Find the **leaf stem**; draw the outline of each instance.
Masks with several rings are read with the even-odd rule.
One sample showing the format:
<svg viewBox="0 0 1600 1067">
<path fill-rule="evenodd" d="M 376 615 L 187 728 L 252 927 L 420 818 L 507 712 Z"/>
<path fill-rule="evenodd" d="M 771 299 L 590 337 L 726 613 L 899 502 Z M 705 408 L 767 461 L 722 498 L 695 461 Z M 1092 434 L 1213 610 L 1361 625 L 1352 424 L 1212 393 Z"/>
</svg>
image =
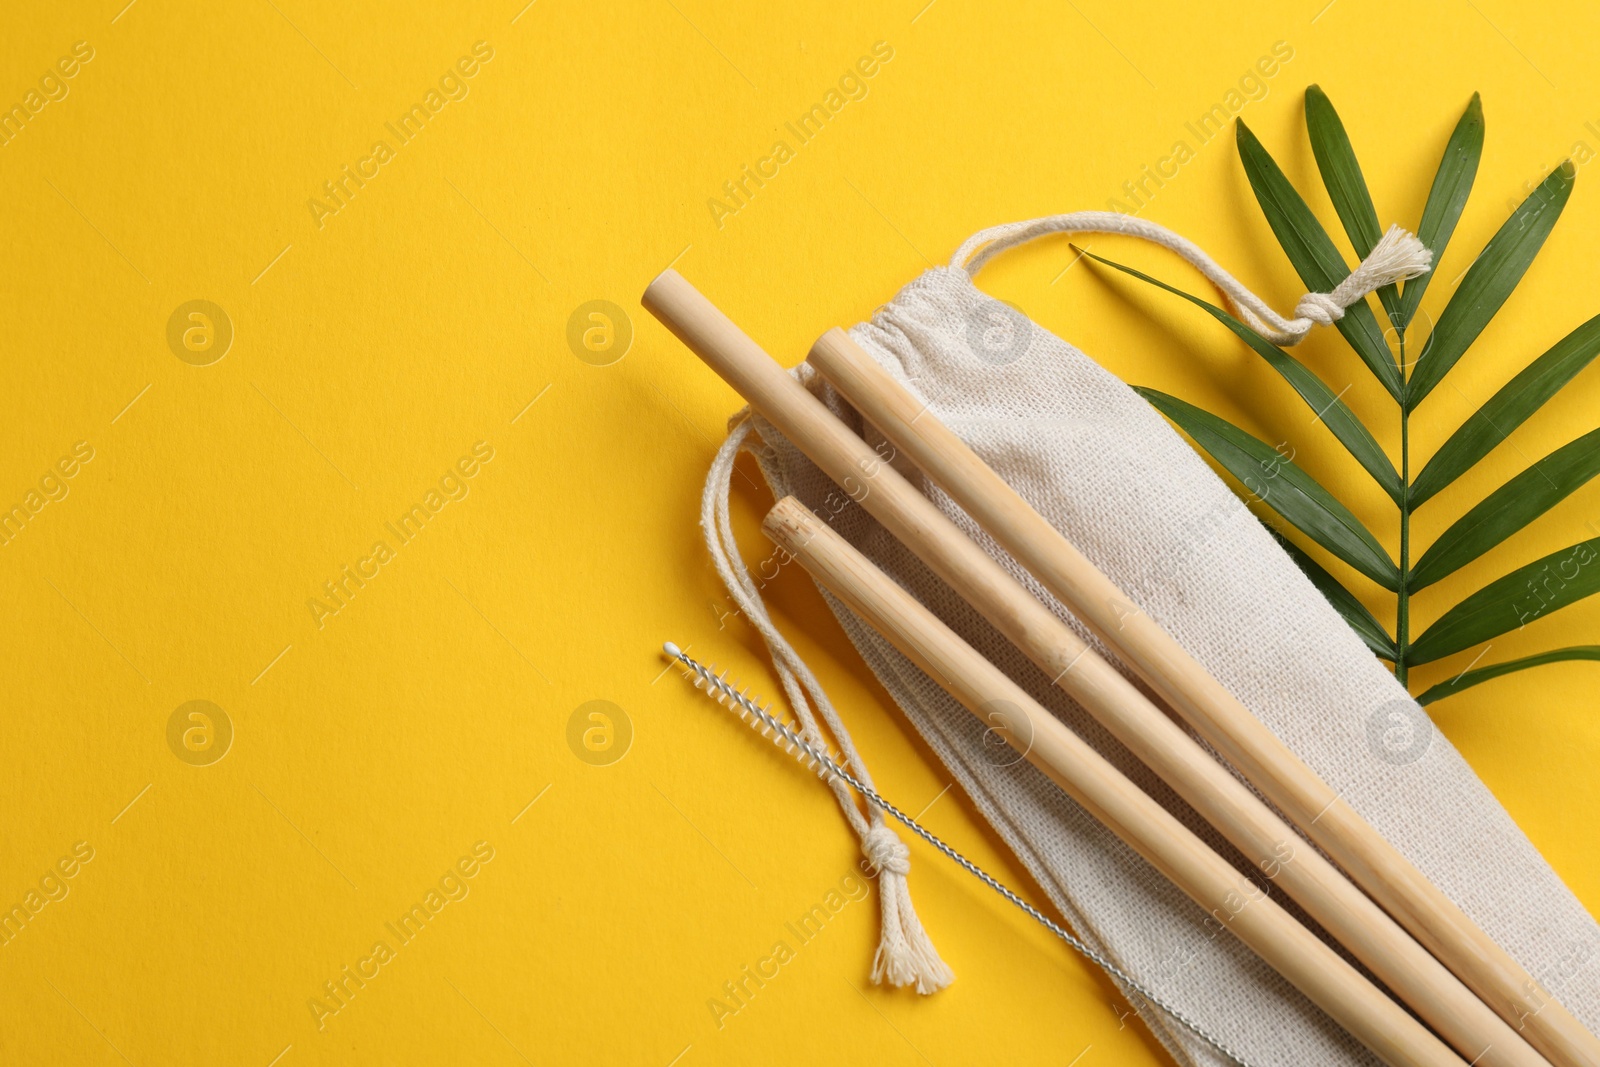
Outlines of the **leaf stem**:
<svg viewBox="0 0 1600 1067">
<path fill-rule="evenodd" d="M 1409 645 L 1409 607 L 1411 488 L 1409 445 L 1409 407 L 1405 395 L 1409 377 L 1405 353 L 1405 331 L 1402 325 L 1398 332 L 1399 370 L 1402 386 L 1402 398 L 1400 409 L 1401 491 L 1395 649 L 1395 676 L 1402 685 L 1407 685 Z"/>
</svg>

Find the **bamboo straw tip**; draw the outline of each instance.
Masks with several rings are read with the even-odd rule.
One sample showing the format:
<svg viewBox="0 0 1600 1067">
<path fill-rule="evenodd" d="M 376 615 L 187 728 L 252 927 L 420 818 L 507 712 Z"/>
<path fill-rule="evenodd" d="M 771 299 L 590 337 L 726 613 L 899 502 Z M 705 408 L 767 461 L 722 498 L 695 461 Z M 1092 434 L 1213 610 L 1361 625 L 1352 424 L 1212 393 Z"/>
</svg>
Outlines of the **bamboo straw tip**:
<svg viewBox="0 0 1600 1067">
<path fill-rule="evenodd" d="M 808 358 L 814 362 L 818 361 L 827 362 L 831 356 L 842 352 L 847 353 L 851 342 L 847 332 L 836 326 L 826 331 L 814 342 Z"/>
<path fill-rule="evenodd" d="M 641 304 L 653 313 L 668 302 L 671 292 L 689 284 L 674 268 L 668 267 L 655 277 L 645 289 L 641 298 Z"/>
<path fill-rule="evenodd" d="M 811 537 L 820 522 L 798 499 L 792 496 L 786 496 L 777 502 L 764 519 L 763 530 L 771 540 L 786 548 L 792 548 L 801 545 Z"/>
</svg>

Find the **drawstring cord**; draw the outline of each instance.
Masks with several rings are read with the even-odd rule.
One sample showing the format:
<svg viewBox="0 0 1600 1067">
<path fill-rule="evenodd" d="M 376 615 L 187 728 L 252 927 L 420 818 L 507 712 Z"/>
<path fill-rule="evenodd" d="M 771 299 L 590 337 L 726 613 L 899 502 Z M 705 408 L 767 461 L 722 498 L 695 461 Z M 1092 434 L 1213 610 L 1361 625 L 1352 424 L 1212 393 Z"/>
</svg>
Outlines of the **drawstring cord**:
<svg viewBox="0 0 1600 1067">
<path fill-rule="evenodd" d="M 734 540 L 729 507 L 732 473 L 739 453 L 747 450 L 761 458 L 750 439 L 753 429 L 747 412 L 742 412 L 731 421 L 729 436 L 718 451 L 709 471 L 702 500 L 701 525 L 711 559 L 731 598 L 763 638 L 799 727 L 797 732 L 811 744 L 827 747 L 817 722 L 819 716 L 835 739 L 842 762 L 868 788 L 876 787 L 846 728 L 814 674 L 774 624 Z M 874 982 L 901 986 L 914 985 L 918 993 L 931 994 L 949 985 L 956 977 L 937 953 L 912 906 L 907 880 L 911 851 L 885 822 L 883 812 L 871 805 L 864 816 L 845 783 L 835 777 L 829 783 L 878 878 L 882 923 L 871 976 Z"/>
<path fill-rule="evenodd" d="M 1307 293 L 1296 303 L 1294 319 L 1284 319 L 1192 242 L 1159 225 L 1133 216 L 1112 212 L 1082 211 L 1003 225 L 978 232 L 960 246 L 949 264 L 974 276 L 997 253 L 1051 233 L 1086 232 L 1121 234 L 1142 238 L 1178 253 L 1220 289 L 1247 324 L 1273 344 L 1290 347 L 1301 342 L 1315 325 L 1329 325 L 1343 318 L 1345 309 L 1381 287 L 1421 275 L 1431 269 L 1432 253 L 1420 240 L 1397 225 L 1392 225 L 1365 259 L 1329 293 Z"/>
</svg>

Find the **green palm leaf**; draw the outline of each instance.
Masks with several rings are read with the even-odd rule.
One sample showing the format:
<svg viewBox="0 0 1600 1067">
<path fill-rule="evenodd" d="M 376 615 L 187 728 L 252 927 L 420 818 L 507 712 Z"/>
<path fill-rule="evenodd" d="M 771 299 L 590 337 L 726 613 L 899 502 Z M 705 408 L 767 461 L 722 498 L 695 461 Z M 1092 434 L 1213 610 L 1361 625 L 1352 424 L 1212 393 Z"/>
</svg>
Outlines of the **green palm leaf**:
<svg viewBox="0 0 1600 1067">
<path fill-rule="evenodd" d="M 1308 134 L 1319 171 L 1331 201 L 1358 257 L 1364 259 L 1381 238 L 1383 233 L 1367 186 L 1344 126 L 1331 102 L 1319 86 L 1311 85 L 1305 93 L 1305 112 Z M 1393 284 L 1380 288 L 1378 294 L 1391 322 L 1400 322 L 1400 292 Z"/>
<path fill-rule="evenodd" d="M 1417 562 L 1406 585 L 1413 593 L 1444 577 L 1505 540 L 1600 473 L 1600 430 L 1595 430 L 1554 451 L 1501 486 L 1446 530 Z"/>
<path fill-rule="evenodd" d="M 1455 128 L 1443 154 L 1416 233 L 1418 237 L 1433 253 L 1434 267 L 1439 264 L 1471 190 L 1481 155 L 1484 133 L 1484 125 L 1480 96 L 1475 92 L 1466 110 Z M 1406 282 L 1402 291 L 1399 325 L 1402 329 L 1408 327 L 1434 274 L 1430 271 Z"/>
<path fill-rule="evenodd" d="M 1302 281 L 1312 291 L 1329 292 L 1350 273 L 1350 269 L 1315 216 L 1247 126 L 1237 121 L 1237 141 L 1240 158 L 1264 215 Z M 1393 397 L 1400 399 L 1402 386 L 1399 370 L 1375 316 L 1364 300 L 1351 305 L 1335 326 Z"/>
<path fill-rule="evenodd" d="M 1389 590 L 1397 589 L 1398 569 L 1374 536 L 1320 484 L 1270 446 L 1216 416 L 1154 389 L 1135 389 L 1176 424 L 1260 500 L 1329 551 Z"/>
<path fill-rule="evenodd" d="M 1410 507 L 1415 510 L 1481 459 L 1600 354 L 1600 316 L 1596 316 L 1573 331 L 1512 379 L 1459 428 L 1431 458 L 1411 486 Z"/>
<path fill-rule="evenodd" d="M 1464 672 L 1452 680 L 1432 686 L 1417 698 L 1419 704 L 1426 705 L 1441 698 L 1454 695 L 1465 689 L 1511 673 L 1555 662 L 1582 660 L 1600 661 L 1600 646 L 1572 646 Z"/>
<path fill-rule="evenodd" d="M 1600 590 L 1600 537 L 1556 551 L 1500 578 L 1450 609 L 1409 646 L 1408 655 L 1411 664 L 1427 663 L 1455 653 L 1547 616 Z"/>
<path fill-rule="evenodd" d="M 1496 233 L 1466 273 L 1461 284 L 1447 304 L 1416 363 L 1416 370 L 1405 390 L 1406 410 L 1414 410 L 1456 363 L 1509 296 L 1526 271 L 1554 225 L 1571 192 L 1575 177 L 1574 166 L 1569 160 L 1552 172 Z"/>
<path fill-rule="evenodd" d="M 1398 506 L 1400 556 L 1397 564 L 1349 509 L 1277 448 L 1194 406 L 1148 388 L 1137 390 L 1258 499 L 1341 561 L 1397 594 L 1393 637 L 1363 603 L 1307 552 L 1280 536 L 1284 549 L 1375 655 L 1392 662 L 1402 684 L 1412 668 L 1474 647 L 1600 592 L 1600 536 L 1552 553 L 1496 579 L 1450 609 L 1413 638 L 1413 597 L 1506 541 L 1600 473 L 1600 429 L 1564 445 L 1506 482 L 1449 527 L 1413 564 L 1412 517 L 1418 507 L 1460 478 L 1600 355 L 1600 315 L 1584 323 L 1523 369 L 1460 426 L 1407 486 L 1413 466 L 1411 423 L 1415 411 L 1474 344 L 1527 272 L 1570 197 L 1576 170 L 1569 161 L 1547 176 L 1451 285 L 1458 283 L 1413 362 L 1396 359 L 1369 301 L 1354 302 L 1337 323 L 1341 335 L 1398 404 L 1399 454 L 1392 461 L 1368 428 L 1318 374 L 1219 306 L 1101 257 L 1091 258 L 1191 301 L 1227 327 L 1277 371 Z M 1241 121 L 1236 130 L 1240 161 L 1264 216 L 1300 278 L 1311 292 L 1329 293 L 1351 273 L 1329 234 L 1251 131 Z M 1385 232 L 1344 124 L 1326 94 L 1312 85 L 1304 97 L 1307 134 L 1323 185 L 1354 250 L 1365 260 Z M 1484 137 L 1482 102 L 1475 93 L 1456 123 L 1441 156 L 1416 232 L 1438 266 L 1464 211 L 1480 163 Z M 1600 660 L 1600 645 L 1580 645 L 1467 671 L 1420 696 L 1425 704 L 1510 673 L 1565 660 Z M 1412 347 L 1408 335 L 1434 272 L 1376 292 L 1406 354 Z"/>
<path fill-rule="evenodd" d="M 1089 258 L 1184 298 L 1207 312 L 1230 329 L 1273 367 L 1298 393 L 1316 415 L 1397 504 L 1403 499 L 1403 488 L 1399 474 L 1376 440 L 1338 395 L 1293 356 L 1272 344 L 1222 309 L 1141 272 L 1085 251 Z"/>
</svg>

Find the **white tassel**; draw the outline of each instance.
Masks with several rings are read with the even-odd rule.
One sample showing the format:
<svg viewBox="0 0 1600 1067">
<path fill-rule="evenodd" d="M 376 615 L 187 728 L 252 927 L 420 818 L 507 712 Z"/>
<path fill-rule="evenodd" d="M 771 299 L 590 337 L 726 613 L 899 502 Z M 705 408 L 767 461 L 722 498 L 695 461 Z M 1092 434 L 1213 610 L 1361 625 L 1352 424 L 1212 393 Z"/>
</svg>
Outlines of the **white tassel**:
<svg viewBox="0 0 1600 1067">
<path fill-rule="evenodd" d="M 1432 253 L 1418 238 L 1397 225 L 1392 225 L 1366 258 L 1330 293 L 1307 293 L 1296 305 L 1297 320 L 1309 322 L 1301 337 L 1309 330 L 1309 323 L 1328 325 L 1342 319 L 1346 308 L 1383 286 L 1416 277 L 1431 270 Z"/>
<path fill-rule="evenodd" d="M 882 913 L 881 934 L 871 976 L 876 984 L 888 983 L 898 987 L 914 985 L 919 994 L 928 995 L 949 986 L 955 979 L 953 972 L 937 953 L 912 906 L 906 877 L 910 870 L 909 850 L 894 831 L 879 823 L 862 837 L 864 854 L 877 871 Z"/>
</svg>

